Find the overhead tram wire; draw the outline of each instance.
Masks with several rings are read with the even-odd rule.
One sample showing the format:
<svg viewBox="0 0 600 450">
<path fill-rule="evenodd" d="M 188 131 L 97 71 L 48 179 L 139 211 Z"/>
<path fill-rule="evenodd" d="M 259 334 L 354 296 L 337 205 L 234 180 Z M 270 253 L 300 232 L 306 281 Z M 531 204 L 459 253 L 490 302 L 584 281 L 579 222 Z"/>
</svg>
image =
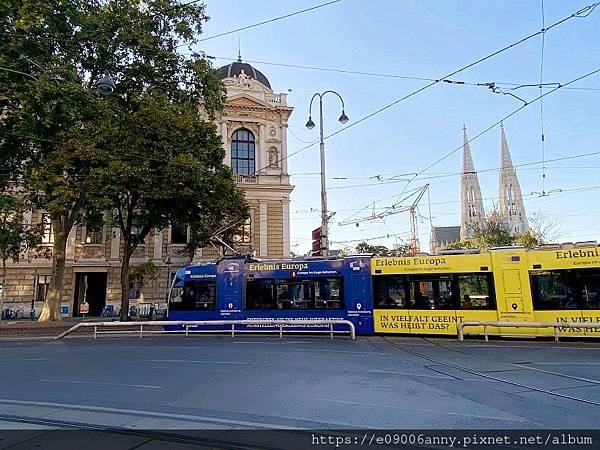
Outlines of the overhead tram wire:
<svg viewBox="0 0 600 450">
<path fill-rule="evenodd" d="M 341 0 L 333 0 L 328 2 L 317 5 L 297 11 L 273 18 L 257 23 L 242 27 L 236 29 L 206 37 L 198 40 L 198 42 L 202 42 L 242 31 L 253 28 L 270 23 L 287 18 L 317 9 L 336 3 L 343 1 Z"/>
<path fill-rule="evenodd" d="M 466 141 L 467 145 L 490 131 L 507 119 L 511 117 L 530 105 L 538 101 L 542 98 L 581 80 L 600 72 L 600 68 L 594 70 L 569 81 L 563 84 L 558 85 L 557 87 L 539 96 L 516 109 L 479 133 Z M 394 195 L 393 197 L 400 197 L 406 190 L 411 182 L 428 170 L 442 162 L 464 147 L 465 143 L 463 143 L 424 168 L 420 171 L 409 181 L 399 196 Z M 568 159 L 572 159 L 585 156 L 591 156 L 600 153 L 600 152 L 591 152 L 587 154 L 564 157 L 553 159 L 554 162 Z M 399 200 L 393 205 L 385 210 L 393 208 L 398 205 L 401 200 Z M 348 218 L 341 222 L 348 222 L 350 218 Z M 530 165 L 536 163 L 526 163 L 525 165 Z M 422 179 L 429 179 L 434 177 L 430 177 L 428 178 L 419 178 Z M 368 205 L 374 204 L 373 202 Z M 435 178 L 441 178 L 440 176 Z"/>
<path fill-rule="evenodd" d="M 573 18 L 580 17 L 587 17 L 600 3 L 596 2 L 581 9 L 547 27 L 544 31 L 540 30 L 489 54 L 454 71 L 406 95 L 347 125 L 336 131 L 324 136 L 324 139 L 328 139 L 341 133 L 383 112 L 399 103 L 412 97 L 423 91 L 424 91 L 441 82 L 461 72 L 525 42 L 564 23 Z M 279 158 L 276 162 L 278 163 L 310 148 L 316 144 L 310 144 L 299 149 L 283 157 Z M 248 176 L 256 175 L 270 167 L 270 165 L 260 168 Z M 555 92 L 555 88 L 547 93 Z M 561 87 L 567 86 L 563 84 Z"/>
<path fill-rule="evenodd" d="M 244 59 L 245 62 L 250 63 L 281 67 L 346 74 L 367 76 L 383 78 L 392 78 L 405 80 L 424 81 L 439 81 L 433 78 L 385 73 L 360 71 L 327 67 L 323 67 L 271 62 L 259 60 Z M 490 83 L 467 81 L 460 80 L 442 79 L 441 81 L 450 85 L 461 85 L 479 87 L 489 87 Z M 538 83 L 533 84 L 525 83 L 500 81 L 493 83 L 498 86 L 511 86 L 515 89 L 526 87 L 539 87 Z M 238 57 L 226 57 L 210 55 L 204 55 L 209 59 L 216 59 L 230 61 L 237 61 Z M 588 87 L 573 87 L 567 89 L 576 90 L 600 91 L 600 88 Z M 545 85 L 541 87 L 548 90 L 558 83 L 549 83 L 553 86 Z"/>
<path fill-rule="evenodd" d="M 467 140 L 466 143 L 470 143 L 490 131 L 503 122 L 516 114 L 528 106 L 557 91 L 576 82 L 600 72 L 600 68 L 598 68 L 558 86 L 555 88 L 537 97 L 516 109 L 493 124 L 475 136 Z M 434 162 L 425 167 L 425 168 L 418 172 L 416 178 L 428 170 L 437 165 L 464 147 L 464 143 L 452 150 Z"/>
</svg>

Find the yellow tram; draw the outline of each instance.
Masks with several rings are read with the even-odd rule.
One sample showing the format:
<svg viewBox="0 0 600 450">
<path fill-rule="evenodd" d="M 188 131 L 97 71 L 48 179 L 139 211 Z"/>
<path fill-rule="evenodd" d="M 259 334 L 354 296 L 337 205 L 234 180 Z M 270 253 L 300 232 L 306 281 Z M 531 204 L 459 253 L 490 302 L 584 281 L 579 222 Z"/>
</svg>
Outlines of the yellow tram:
<svg viewBox="0 0 600 450">
<path fill-rule="evenodd" d="M 600 247 L 583 243 L 546 246 L 533 250 L 516 247 L 497 248 L 484 253 L 471 250 L 446 252 L 439 255 L 412 256 L 391 258 L 374 257 L 371 262 L 375 332 L 385 333 L 434 334 L 457 334 L 457 323 L 465 321 L 548 322 L 598 323 L 598 328 L 558 328 L 558 336 L 600 336 Z M 487 328 L 490 333 L 506 335 L 550 335 L 554 333 L 552 328 Z M 481 327 L 467 327 L 464 334 L 481 333 Z"/>
</svg>

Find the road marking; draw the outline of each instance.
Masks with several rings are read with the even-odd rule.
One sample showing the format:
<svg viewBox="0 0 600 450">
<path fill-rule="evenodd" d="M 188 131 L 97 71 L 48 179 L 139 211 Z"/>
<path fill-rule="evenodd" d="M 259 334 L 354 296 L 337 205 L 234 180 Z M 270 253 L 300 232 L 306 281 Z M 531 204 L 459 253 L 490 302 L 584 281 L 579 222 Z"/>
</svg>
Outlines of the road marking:
<svg viewBox="0 0 600 450">
<path fill-rule="evenodd" d="M 600 365 L 600 363 L 596 362 L 580 363 L 560 362 L 532 362 L 529 364 L 538 365 Z"/>
<path fill-rule="evenodd" d="M 41 382 L 65 383 L 76 384 L 82 384 L 103 385 L 129 387 L 147 389 L 161 389 L 164 387 L 160 386 L 149 385 L 129 384 L 122 383 L 102 382 L 85 381 L 65 380 L 42 379 Z"/>
<path fill-rule="evenodd" d="M 151 362 L 174 363 L 193 363 L 216 364 L 222 364 L 243 365 L 249 365 L 249 362 L 244 362 L 222 361 L 200 360 L 190 360 L 166 359 L 164 360 L 144 360 L 147 362 Z"/>
<path fill-rule="evenodd" d="M 542 373 L 554 375 L 562 377 L 590 383 L 595 384 L 600 384 L 600 380 L 581 377 L 570 375 L 558 372 L 551 371 L 533 367 L 527 365 L 513 364 L 521 368 Z"/>
<path fill-rule="evenodd" d="M 418 374 L 414 374 L 402 372 L 393 371 L 381 370 L 369 370 L 368 373 L 387 374 L 403 375 L 408 376 L 431 378 L 440 379 L 454 379 L 449 376 L 438 376 L 432 375 Z"/>
<path fill-rule="evenodd" d="M 25 358 L 21 359 L 21 361 L 47 361 L 47 359 L 39 358 Z"/>
<path fill-rule="evenodd" d="M 95 406 L 89 405 L 78 405 L 48 402 L 26 401 L 6 399 L 0 399 L 0 403 L 19 405 L 64 408 L 76 410 L 98 411 L 133 415 L 149 417 L 166 418 L 201 421 L 222 424 L 248 426 L 259 428 L 276 429 L 281 429 L 281 425 L 230 419 L 222 419 L 203 416 L 169 413 L 164 413 L 141 410 L 125 409 Z M 298 427 L 290 427 L 286 426 L 285 428 L 296 429 L 305 429 Z"/>
<path fill-rule="evenodd" d="M 275 342 L 253 341 L 235 341 L 231 343 L 234 344 L 255 344 L 262 345 L 266 344 L 277 345 L 281 345 L 294 343 L 302 343 L 306 344 L 311 342 L 303 341 L 287 341 L 283 340 L 279 342 Z"/>
<path fill-rule="evenodd" d="M 144 349 L 148 350 L 165 349 L 178 349 L 182 350 L 195 349 L 207 349 L 210 347 L 204 346 L 156 346 L 150 345 L 148 346 L 119 346 L 120 349 Z"/>
<path fill-rule="evenodd" d="M 421 409 L 417 409 L 413 407 L 406 407 L 391 405 L 372 404 L 361 402 L 356 402 L 344 400 L 321 398 L 317 398 L 316 401 L 330 402 L 360 406 L 379 408 L 390 408 L 429 413 L 434 413 L 447 415 L 471 417 L 487 419 L 512 421 L 522 423 L 524 419 L 522 418 L 506 418 L 495 416 L 486 416 L 473 414 L 463 413 L 449 412 L 437 410 Z"/>
<path fill-rule="evenodd" d="M 318 349 L 294 349 L 294 351 L 303 352 L 329 352 L 340 353 L 361 354 L 382 354 L 385 352 L 373 351 L 362 351 L 342 350 L 338 350 Z"/>
</svg>

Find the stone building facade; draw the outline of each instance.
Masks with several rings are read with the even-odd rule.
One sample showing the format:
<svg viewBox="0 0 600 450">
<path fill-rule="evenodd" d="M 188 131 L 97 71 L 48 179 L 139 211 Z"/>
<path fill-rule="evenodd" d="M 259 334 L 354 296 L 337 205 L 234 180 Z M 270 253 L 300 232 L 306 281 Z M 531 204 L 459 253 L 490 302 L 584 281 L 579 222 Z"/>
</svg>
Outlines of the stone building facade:
<svg viewBox="0 0 600 450">
<path fill-rule="evenodd" d="M 286 94 L 274 93 L 267 79 L 261 72 L 240 60 L 219 69 L 218 74 L 227 88 L 227 99 L 221 116 L 216 119 L 216 125 L 226 151 L 225 163 L 232 167 L 236 183 L 244 192 L 250 207 L 251 218 L 239 228 L 236 250 L 264 259 L 290 258 L 289 196 L 293 188 L 290 184 L 287 166 L 287 122 L 294 108 L 287 106 Z M 68 238 L 62 306 L 64 316 L 78 315 L 78 305 L 85 299 L 90 306 L 90 315 L 100 315 L 105 305 L 113 305 L 115 313 L 120 303 L 120 262 L 123 255 L 123 247 L 119 229 L 106 226 L 100 231 L 91 231 L 82 226 L 75 226 Z M 188 229 L 170 229 L 154 230 L 138 248 L 131 259 L 132 267 L 150 261 L 160 269 L 160 275 L 138 291 L 133 285 L 130 294 L 132 304 L 164 303 L 171 279 L 177 268 L 195 261 L 214 260 L 220 256 L 213 247 L 197 250 L 193 256 L 186 252 Z M 51 263 L 49 256 L 53 239 L 47 215 L 42 211 L 33 211 L 25 220 L 31 224 L 45 223 L 44 242 L 39 250 L 21 255 L 20 262 L 9 262 L 7 277 L 3 286 L 5 297 L 4 308 L 10 308 L 19 315 L 28 317 L 32 306 L 37 316 L 41 310 L 50 279 Z"/>
</svg>

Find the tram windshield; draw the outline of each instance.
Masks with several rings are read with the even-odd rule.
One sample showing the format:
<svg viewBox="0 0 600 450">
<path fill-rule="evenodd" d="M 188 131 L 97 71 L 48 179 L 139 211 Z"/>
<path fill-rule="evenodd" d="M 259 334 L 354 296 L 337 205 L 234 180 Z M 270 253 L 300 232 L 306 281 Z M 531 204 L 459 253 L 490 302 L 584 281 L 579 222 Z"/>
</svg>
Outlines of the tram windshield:
<svg viewBox="0 0 600 450">
<path fill-rule="evenodd" d="M 212 282 L 187 281 L 178 283 L 175 279 L 171 292 L 169 305 L 169 309 L 173 311 L 210 311 L 215 310 L 216 298 L 216 283 Z"/>
</svg>

